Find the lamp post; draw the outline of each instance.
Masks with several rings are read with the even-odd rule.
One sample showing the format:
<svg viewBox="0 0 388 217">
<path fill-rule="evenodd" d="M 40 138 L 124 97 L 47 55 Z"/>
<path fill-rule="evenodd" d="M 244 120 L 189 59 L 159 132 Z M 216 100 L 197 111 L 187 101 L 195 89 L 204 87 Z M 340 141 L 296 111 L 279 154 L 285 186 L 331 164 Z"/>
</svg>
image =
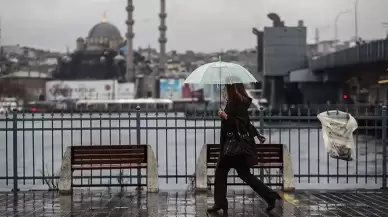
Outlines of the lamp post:
<svg viewBox="0 0 388 217">
<path fill-rule="evenodd" d="M 349 10 L 345 10 L 347 11 L 343 11 L 337 14 L 335 18 L 334 25 L 334 41 L 335 45 L 337 44 L 338 38 L 338 23 L 339 19 L 342 15 L 352 12 Z M 334 47 L 336 48 L 336 46 Z"/>
<path fill-rule="evenodd" d="M 386 37 L 388 40 L 388 22 L 383 22 L 382 24 L 383 28 L 387 29 L 386 30 Z"/>
<path fill-rule="evenodd" d="M 355 0 L 354 10 L 355 22 L 355 38 L 357 42 L 359 37 L 358 32 L 358 5 L 359 1 L 357 0 Z"/>
</svg>

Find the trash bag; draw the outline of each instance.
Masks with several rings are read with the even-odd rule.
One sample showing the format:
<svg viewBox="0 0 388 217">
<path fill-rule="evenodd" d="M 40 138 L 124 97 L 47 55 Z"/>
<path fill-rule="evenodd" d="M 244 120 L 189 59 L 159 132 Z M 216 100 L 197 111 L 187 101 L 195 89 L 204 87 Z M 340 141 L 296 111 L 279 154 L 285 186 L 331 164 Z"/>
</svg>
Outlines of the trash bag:
<svg viewBox="0 0 388 217">
<path fill-rule="evenodd" d="M 358 127 L 357 121 L 348 113 L 336 110 L 331 111 L 323 112 L 317 115 L 322 125 L 322 131 L 323 139 L 326 150 L 330 156 L 330 157 L 347 161 L 352 161 L 354 154 L 354 148 L 353 133 Z"/>
</svg>

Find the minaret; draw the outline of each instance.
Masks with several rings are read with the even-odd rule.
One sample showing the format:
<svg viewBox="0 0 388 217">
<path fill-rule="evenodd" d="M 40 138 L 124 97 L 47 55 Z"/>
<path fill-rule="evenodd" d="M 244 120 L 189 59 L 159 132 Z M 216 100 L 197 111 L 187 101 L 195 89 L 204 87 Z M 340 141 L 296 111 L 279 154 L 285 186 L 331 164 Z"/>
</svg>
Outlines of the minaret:
<svg viewBox="0 0 388 217">
<path fill-rule="evenodd" d="M 148 59 L 150 62 L 151 64 L 152 60 L 151 46 L 149 43 L 148 48 L 147 56 L 148 54 Z"/>
<path fill-rule="evenodd" d="M 159 64 L 159 73 L 164 73 L 166 68 L 166 61 L 167 63 L 166 56 L 166 41 L 167 43 L 166 32 L 167 28 L 165 20 L 167 16 L 166 9 L 166 4 L 165 0 L 160 0 L 161 6 L 161 10 L 159 15 L 160 19 L 160 24 L 159 28 L 160 34 L 159 41 L 160 45 Z"/>
<path fill-rule="evenodd" d="M 315 40 L 316 44 L 318 44 L 320 39 L 319 36 L 319 28 L 316 28 L 315 31 Z"/>
<path fill-rule="evenodd" d="M 2 42 L 2 20 L 0 16 L 0 57 L 3 53 Z"/>
<path fill-rule="evenodd" d="M 128 81 L 132 82 L 134 79 L 135 75 L 133 57 L 133 40 L 134 36 L 133 29 L 134 22 L 133 17 L 134 6 L 133 5 L 133 0 L 127 0 L 127 5 L 126 9 L 127 13 L 127 19 L 126 23 L 127 27 L 126 39 L 127 41 L 126 66 L 127 68 L 125 78 L 126 76 L 126 81 Z"/>
</svg>

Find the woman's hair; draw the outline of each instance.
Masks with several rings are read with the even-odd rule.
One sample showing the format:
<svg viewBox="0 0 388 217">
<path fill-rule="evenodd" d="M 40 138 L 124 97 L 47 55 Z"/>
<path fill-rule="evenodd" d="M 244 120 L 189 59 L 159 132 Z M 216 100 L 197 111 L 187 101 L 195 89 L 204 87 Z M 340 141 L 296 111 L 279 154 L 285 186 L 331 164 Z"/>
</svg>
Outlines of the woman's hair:
<svg viewBox="0 0 388 217">
<path fill-rule="evenodd" d="M 232 103 L 245 102 L 251 99 L 250 98 L 247 93 L 243 84 L 241 83 L 236 83 L 232 84 L 227 84 L 226 86 L 226 90 L 228 101 Z"/>
</svg>

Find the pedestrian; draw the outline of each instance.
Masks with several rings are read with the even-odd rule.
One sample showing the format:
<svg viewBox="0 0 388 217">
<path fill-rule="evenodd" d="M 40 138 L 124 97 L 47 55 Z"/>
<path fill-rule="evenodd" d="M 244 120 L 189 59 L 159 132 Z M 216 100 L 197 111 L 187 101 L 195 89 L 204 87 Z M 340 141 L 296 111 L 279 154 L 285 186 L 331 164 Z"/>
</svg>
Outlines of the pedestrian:
<svg viewBox="0 0 388 217">
<path fill-rule="evenodd" d="M 227 215 L 228 203 L 226 196 L 227 190 L 227 175 L 231 168 L 234 168 L 237 172 L 239 177 L 267 202 L 268 206 L 267 211 L 271 211 L 276 206 L 276 200 L 281 199 L 278 193 L 267 186 L 250 172 L 250 167 L 258 163 L 253 161 L 257 160 L 257 154 L 254 149 L 256 159 L 249 160 L 250 156 L 240 155 L 231 156 L 224 153 L 225 145 L 238 135 L 245 136 L 253 145 L 255 135 L 262 143 L 266 139 L 261 135 L 251 123 L 249 118 L 248 109 L 251 105 L 252 99 L 248 96 L 243 83 L 227 84 L 223 92 L 227 102 L 224 110 L 220 109 L 218 114 L 221 120 L 221 134 L 220 139 L 221 149 L 215 172 L 214 195 L 214 206 L 208 209 L 208 213 L 217 212 L 222 209 L 224 214 Z"/>
</svg>

